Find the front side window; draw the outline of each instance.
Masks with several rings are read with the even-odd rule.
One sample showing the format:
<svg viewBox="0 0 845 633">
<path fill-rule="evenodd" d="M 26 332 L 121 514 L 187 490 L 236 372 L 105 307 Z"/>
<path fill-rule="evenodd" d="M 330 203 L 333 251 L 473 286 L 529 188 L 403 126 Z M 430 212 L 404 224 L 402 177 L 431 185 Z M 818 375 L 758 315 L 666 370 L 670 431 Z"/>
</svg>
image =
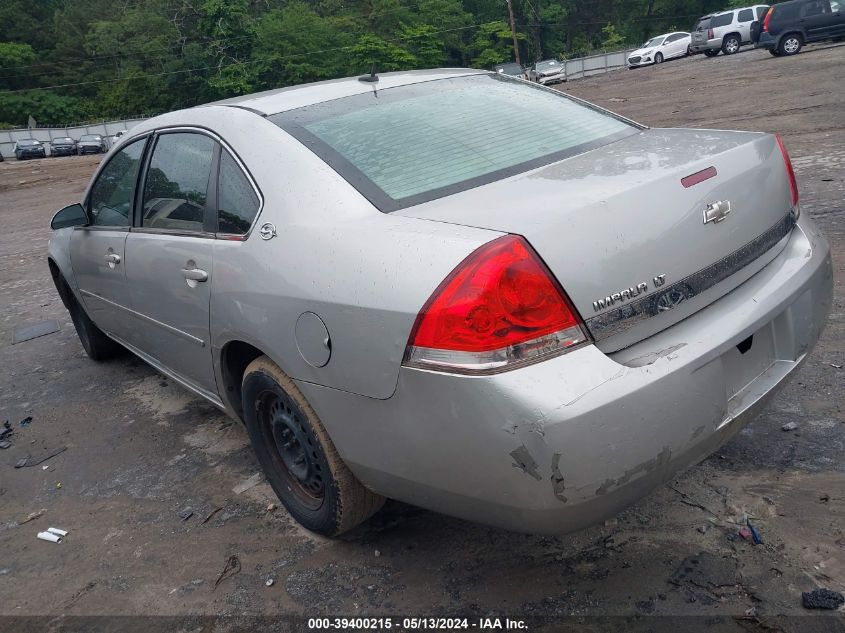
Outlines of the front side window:
<svg viewBox="0 0 845 633">
<path fill-rule="evenodd" d="M 135 182 L 146 139 L 140 139 L 128 145 L 113 156 L 101 171 L 92 187 L 89 199 L 89 209 L 93 225 L 102 226 L 129 227 Z"/>
<path fill-rule="evenodd" d="M 555 91 L 493 73 L 437 80 L 396 87 L 320 103 L 268 117 L 307 146 L 381 210 L 387 212 L 453 194 L 566 158 L 639 132 L 638 128 L 594 107 L 579 102 Z M 526 125 L 511 125 L 512 121 L 531 122 Z"/>
<path fill-rule="evenodd" d="M 159 136 L 154 147 L 144 183 L 141 226 L 148 228 L 204 232 L 204 221 L 215 141 L 205 135 L 194 133 L 167 133 Z"/>
<path fill-rule="evenodd" d="M 242 235 L 248 232 L 259 209 L 259 199 L 247 177 L 232 156 L 225 149 L 221 155 L 218 188 L 218 229 L 219 233 Z"/>
</svg>

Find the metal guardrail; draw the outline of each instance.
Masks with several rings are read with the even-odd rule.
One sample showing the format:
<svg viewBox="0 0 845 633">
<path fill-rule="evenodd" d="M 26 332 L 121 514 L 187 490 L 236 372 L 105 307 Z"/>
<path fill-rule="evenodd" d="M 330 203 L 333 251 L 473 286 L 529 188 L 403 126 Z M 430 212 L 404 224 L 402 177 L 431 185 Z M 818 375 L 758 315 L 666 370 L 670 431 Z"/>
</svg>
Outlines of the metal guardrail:
<svg viewBox="0 0 845 633">
<path fill-rule="evenodd" d="M 99 134 L 107 138 L 122 130 L 126 130 L 147 119 L 141 118 L 105 122 L 94 124 L 50 128 L 44 127 L 11 129 L 7 130 L 0 130 L 0 153 L 5 159 L 14 158 L 14 147 L 15 141 L 24 139 L 33 138 L 46 143 L 49 156 L 49 144 L 54 138 L 71 137 L 78 140 L 82 134 Z"/>
<path fill-rule="evenodd" d="M 567 81 L 586 77 L 598 74 L 603 74 L 626 66 L 626 62 L 628 55 L 636 48 L 629 48 L 627 49 L 566 60 L 564 64 Z"/>
</svg>

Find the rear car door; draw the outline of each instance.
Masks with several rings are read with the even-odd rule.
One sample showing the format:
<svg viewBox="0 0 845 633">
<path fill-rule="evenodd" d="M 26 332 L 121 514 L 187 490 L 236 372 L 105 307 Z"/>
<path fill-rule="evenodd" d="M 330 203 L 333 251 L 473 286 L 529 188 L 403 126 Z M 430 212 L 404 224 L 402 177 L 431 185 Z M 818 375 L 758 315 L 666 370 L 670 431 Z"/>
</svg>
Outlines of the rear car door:
<svg viewBox="0 0 845 633">
<path fill-rule="evenodd" d="M 685 54 L 687 49 L 686 34 L 682 33 L 673 33 L 667 37 L 665 43 L 667 51 L 666 57 L 677 57 Z"/>
<path fill-rule="evenodd" d="M 182 128 L 160 131 L 155 137 L 142 174 L 134 227 L 126 241 L 127 283 L 141 352 L 203 393 L 216 399 L 217 393 L 209 341 L 209 309 L 216 217 L 216 190 L 214 183 L 220 148 L 216 140 L 198 130 Z"/>
<path fill-rule="evenodd" d="M 845 36 L 845 0 L 830 0 L 832 25 L 831 28 L 831 36 L 836 37 Z"/>
<path fill-rule="evenodd" d="M 751 32 L 750 34 L 751 25 L 755 18 L 753 8 L 746 8 L 737 11 L 738 29 L 743 43 L 750 42 L 751 40 Z"/>
<path fill-rule="evenodd" d="M 137 178 L 147 138 L 142 138 L 131 143 L 112 156 L 98 174 L 89 194 L 85 206 L 91 220 L 89 225 L 75 228 L 70 240 L 71 266 L 87 313 L 99 328 L 110 334 L 125 338 L 130 328 L 129 303 L 125 273 L 125 244 L 131 221 Z"/>
<path fill-rule="evenodd" d="M 833 22 L 834 22 L 829 0 L 812 0 L 802 5 L 799 17 L 799 24 L 803 28 L 807 41 L 812 41 L 832 37 L 834 29 Z"/>
</svg>

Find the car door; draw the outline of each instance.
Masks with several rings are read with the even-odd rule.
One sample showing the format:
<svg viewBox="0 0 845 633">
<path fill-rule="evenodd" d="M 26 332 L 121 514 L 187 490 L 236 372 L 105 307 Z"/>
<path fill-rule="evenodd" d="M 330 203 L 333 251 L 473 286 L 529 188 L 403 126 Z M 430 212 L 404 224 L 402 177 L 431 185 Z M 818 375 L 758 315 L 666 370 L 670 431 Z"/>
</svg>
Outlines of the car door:
<svg viewBox="0 0 845 633">
<path fill-rule="evenodd" d="M 75 228 L 70 239 L 70 256 L 74 277 L 87 313 L 98 327 L 109 334 L 125 339 L 130 329 L 129 307 L 130 303 L 126 286 L 125 265 L 125 243 L 129 230 L 134 204 L 137 178 L 147 140 L 146 137 L 130 143 L 110 158 L 97 175 L 84 205 L 91 221 L 87 226 Z"/>
<path fill-rule="evenodd" d="M 180 128 L 158 132 L 147 155 L 141 181 L 134 226 L 126 241 L 127 285 L 139 338 L 138 349 L 161 366 L 206 395 L 217 396 L 209 338 L 209 309 L 212 274 L 216 195 L 213 178 L 219 158 L 219 144 L 208 135 L 197 130 Z"/>
<path fill-rule="evenodd" d="M 831 36 L 836 37 L 845 36 L 845 0 L 830 0 L 831 12 L 831 19 L 832 23 L 831 28 Z"/>
<path fill-rule="evenodd" d="M 685 54 L 687 46 L 684 33 L 672 33 L 666 40 L 668 51 L 666 57 L 677 57 Z"/>
<path fill-rule="evenodd" d="M 751 25 L 754 20 L 754 12 L 752 8 L 745 8 L 737 11 L 738 29 L 742 42 L 746 43 L 751 41 L 751 35 L 750 33 Z"/>
<path fill-rule="evenodd" d="M 812 0 L 802 6 L 799 16 L 799 24 L 803 28 L 807 41 L 812 41 L 832 37 L 833 33 L 833 17 L 829 0 Z"/>
</svg>

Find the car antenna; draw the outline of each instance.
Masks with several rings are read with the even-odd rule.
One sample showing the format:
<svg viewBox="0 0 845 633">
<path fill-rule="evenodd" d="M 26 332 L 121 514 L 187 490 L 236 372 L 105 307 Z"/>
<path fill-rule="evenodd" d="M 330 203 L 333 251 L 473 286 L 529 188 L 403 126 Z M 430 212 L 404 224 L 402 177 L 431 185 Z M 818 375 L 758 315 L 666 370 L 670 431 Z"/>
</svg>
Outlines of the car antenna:
<svg viewBox="0 0 845 633">
<path fill-rule="evenodd" d="M 379 81 L 379 77 L 375 74 L 375 63 L 373 63 L 371 69 L 371 73 L 368 75 L 363 75 L 358 77 L 358 80 L 364 82 L 374 83 Z"/>
</svg>

